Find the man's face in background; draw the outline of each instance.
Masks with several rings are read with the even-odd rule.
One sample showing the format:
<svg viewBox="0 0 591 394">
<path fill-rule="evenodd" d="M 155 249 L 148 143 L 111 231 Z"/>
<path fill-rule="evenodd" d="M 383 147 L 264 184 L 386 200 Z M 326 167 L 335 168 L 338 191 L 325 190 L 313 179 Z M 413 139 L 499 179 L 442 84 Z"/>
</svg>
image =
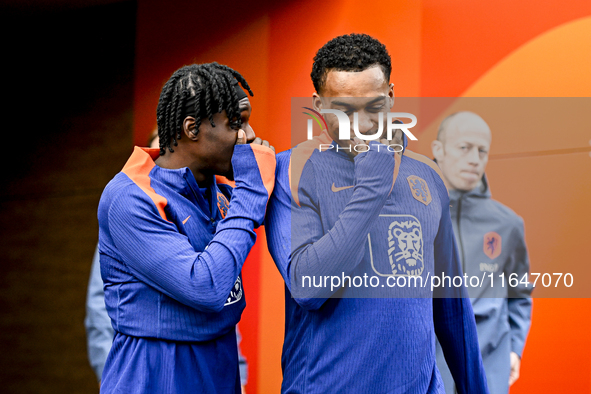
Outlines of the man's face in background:
<svg viewBox="0 0 591 394">
<path fill-rule="evenodd" d="M 478 185 L 485 171 L 491 142 L 491 135 L 489 127 L 483 119 L 471 112 L 460 112 L 446 119 L 443 124 L 437 140 L 432 142 L 432 152 L 449 186 L 454 189 L 464 191 L 470 191 Z"/>
</svg>

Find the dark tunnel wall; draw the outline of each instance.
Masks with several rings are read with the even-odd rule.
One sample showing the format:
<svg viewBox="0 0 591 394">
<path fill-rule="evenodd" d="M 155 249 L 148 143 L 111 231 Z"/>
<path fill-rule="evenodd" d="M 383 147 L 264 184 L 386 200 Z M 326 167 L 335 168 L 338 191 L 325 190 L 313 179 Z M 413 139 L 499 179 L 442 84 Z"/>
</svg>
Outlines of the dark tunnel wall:
<svg viewBox="0 0 591 394">
<path fill-rule="evenodd" d="M 20 393 L 86 393 L 99 391 L 97 381 L 88 363 L 84 327 L 85 299 L 92 257 L 98 236 L 97 206 L 103 187 L 120 170 L 131 151 L 132 127 L 133 74 L 136 2 L 121 2 L 112 4 L 72 10 L 18 11 L 7 9 L 2 10 L 4 88 L 2 126 L 4 162 L 0 194 L 1 263 L 0 288 L 0 372 L 1 392 Z"/>
</svg>

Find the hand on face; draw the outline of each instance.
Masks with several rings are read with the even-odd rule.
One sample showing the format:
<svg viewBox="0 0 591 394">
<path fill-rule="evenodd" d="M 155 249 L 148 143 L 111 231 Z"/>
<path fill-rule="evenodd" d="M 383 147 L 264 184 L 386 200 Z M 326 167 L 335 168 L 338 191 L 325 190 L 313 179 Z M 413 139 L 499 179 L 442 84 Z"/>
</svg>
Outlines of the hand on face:
<svg viewBox="0 0 591 394">
<path fill-rule="evenodd" d="M 245 144 L 247 143 L 247 139 L 246 134 L 244 130 L 240 129 L 237 134 L 236 146 L 237 145 Z M 250 144 L 256 145 L 260 145 L 265 146 L 271 149 L 275 152 L 275 148 L 269 144 L 269 142 L 258 137 L 256 137 Z"/>
<path fill-rule="evenodd" d="M 248 98 L 249 97 L 245 97 L 239 101 L 240 113 L 241 128 L 238 132 L 237 140 L 236 141 L 236 145 L 250 143 L 250 144 L 261 145 L 268 147 L 275 151 L 274 147 L 270 146 L 269 142 L 258 137 L 256 137 L 255 133 L 250 123 L 250 117 L 252 113 L 252 107 Z"/>
<path fill-rule="evenodd" d="M 245 132 L 241 129 L 239 131 L 238 129 L 237 136 L 236 145 L 239 145 L 246 144 L 246 136 Z"/>
<path fill-rule="evenodd" d="M 392 140 L 387 140 L 386 138 L 382 138 L 380 139 L 380 143 L 390 147 L 390 149 L 394 150 L 397 154 L 401 156 L 402 155 L 403 147 L 403 139 L 402 135 L 403 135 L 402 131 L 398 130 L 395 130 L 392 137 Z"/>
<path fill-rule="evenodd" d="M 386 113 L 392 108 L 394 95 L 393 84 L 389 84 L 385 77 L 382 69 L 378 65 L 359 72 L 333 71 L 328 72 L 326 80 L 320 93 L 314 93 L 314 105 L 317 110 L 327 109 L 338 110 L 345 114 L 349 119 L 350 128 L 349 132 L 350 138 L 346 139 L 341 139 L 339 134 L 340 130 L 337 115 L 329 114 L 325 117 L 328 128 L 328 133 L 350 156 L 355 157 L 366 148 L 354 148 L 359 145 L 355 139 L 359 139 L 354 132 L 354 126 L 359 134 L 373 136 L 381 129 L 383 133 L 381 137 L 385 135 L 387 128 L 385 123 L 387 118 Z M 380 114 L 384 114 L 380 125 Z M 369 140 L 361 143 L 366 145 Z"/>
<path fill-rule="evenodd" d="M 273 150 L 273 152 L 275 152 L 275 148 L 269 144 L 270 143 L 266 140 L 262 140 L 262 139 L 258 137 L 257 136 L 251 144 L 256 145 L 262 145 L 267 147 Z"/>
</svg>

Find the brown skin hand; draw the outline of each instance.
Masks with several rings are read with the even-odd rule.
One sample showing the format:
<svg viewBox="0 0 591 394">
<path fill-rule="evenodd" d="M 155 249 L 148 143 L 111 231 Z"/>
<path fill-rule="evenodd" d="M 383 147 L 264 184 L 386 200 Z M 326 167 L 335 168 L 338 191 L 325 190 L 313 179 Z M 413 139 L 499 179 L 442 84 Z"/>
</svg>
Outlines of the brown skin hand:
<svg viewBox="0 0 591 394">
<path fill-rule="evenodd" d="M 269 144 L 269 142 L 260 138 L 256 136 L 252 127 L 249 122 L 250 122 L 250 117 L 252 113 L 252 108 L 249 99 L 246 97 L 239 101 L 239 107 L 241 119 L 241 129 L 246 133 L 246 137 L 247 143 L 256 144 L 262 145 L 270 148 L 275 152 L 275 148 Z"/>
</svg>

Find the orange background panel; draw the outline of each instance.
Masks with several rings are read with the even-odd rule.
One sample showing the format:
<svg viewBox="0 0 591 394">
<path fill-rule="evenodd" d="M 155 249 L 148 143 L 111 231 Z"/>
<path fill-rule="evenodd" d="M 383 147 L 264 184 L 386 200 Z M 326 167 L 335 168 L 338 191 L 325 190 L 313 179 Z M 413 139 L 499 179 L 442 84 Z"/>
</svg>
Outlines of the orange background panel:
<svg viewBox="0 0 591 394">
<path fill-rule="evenodd" d="M 520 379 L 510 389 L 510 394 L 521 393 L 542 393 L 546 394 L 563 393 L 591 393 L 591 357 L 589 356 L 591 347 L 591 337 L 588 333 L 591 326 L 591 299 L 570 299 L 534 299 L 532 326 L 523 355 Z"/>
<path fill-rule="evenodd" d="M 463 0 L 450 0 L 446 1 L 424 0 L 422 4 L 423 17 L 422 21 L 421 96 L 459 96 L 471 85 L 496 64 L 525 43 L 559 25 L 591 14 L 591 1 L 571 1 L 567 3 L 555 0 L 542 2 L 505 0 L 490 2 L 474 2 Z M 519 78 L 514 75 L 513 80 L 518 83 Z"/>
<path fill-rule="evenodd" d="M 588 67 L 591 62 L 591 17 L 585 17 L 574 21 L 570 21 L 541 34 L 517 49 L 480 77 L 463 95 L 471 97 L 589 97 L 591 90 L 591 80 Z"/>
<path fill-rule="evenodd" d="M 587 206 L 591 200 L 591 159 L 588 153 L 568 154 L 515 159 L 491 160 L 487 169 L 493 197 L 509 206 L 524 219 L 531 264 L 530 271 L 541 273 L 571 273 L 574 278 L 574 285 L 569 289 L 563 286 L 548 288 L 542 287 L 539 279 L 534 297 L 591 297 L 591 289 L 586 279 L 591 278 L 591 268 L 586 257 L 591 227 L 591 209 Z"/>
</svg>

